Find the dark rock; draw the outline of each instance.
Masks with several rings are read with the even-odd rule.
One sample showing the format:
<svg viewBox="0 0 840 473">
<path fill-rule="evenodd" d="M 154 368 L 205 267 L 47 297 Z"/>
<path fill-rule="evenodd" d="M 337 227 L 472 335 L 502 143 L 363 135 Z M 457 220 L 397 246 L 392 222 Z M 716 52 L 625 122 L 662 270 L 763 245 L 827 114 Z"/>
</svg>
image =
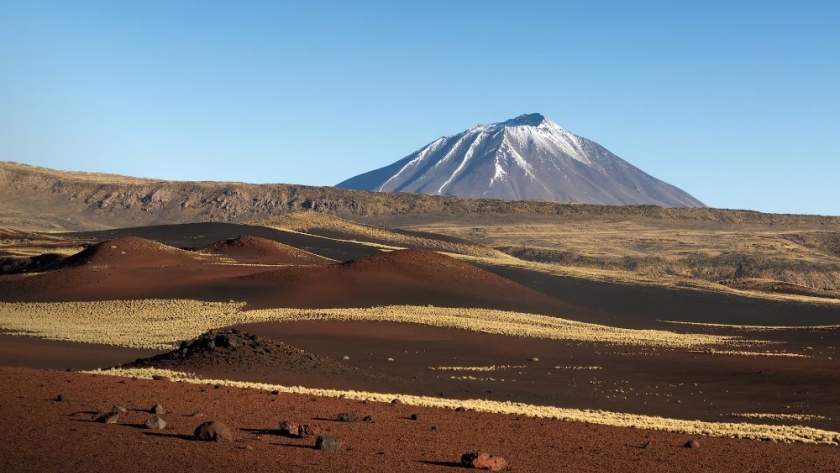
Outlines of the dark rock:
<svg viewBox="0 0 840 473">
<path fill-rule="evenodd" d="M 316 439 L 315 448 L 319 450 L 334 451 L 339 451 L 341 448 L 341 444 L 334 436 L 326 435 L 321 435 Z"/>
<path fill-rule="evenodd" d="M 153 380 L 162 381 L 170 381 L 172 380 L 168 377 L 159 375 L 153 375 L 152 378 Z"/>
<path fill-rule="evenodd" d="M 337 420 L 340 422 L 355 422 L 359 420 L 360 418 L 358 414 L 354 413 L 342 413 L 337 416 Z"/>
<path fill-rule="evenodd" d="M 414 413 L 410 416 L 411 421 L 412 420 L 418 420 L 419 417 L 418 414 Z"/>
<path fill-rule="evenodd" d="M 156 415 L 162 415 L 166 414 L 166 411 L 164 407 L 160 404 L 156 403 L 150 410 L 150 412 Z"/>
<path fill-rule="evenodd" d="M 437 431 L 440 429 L 435 425 L 434 424 L 431 428 L 432 431 Z"/>
<path fill-rule="evenodd" d="M 363 418 L 362 421 L 368 423 L 374 423 L 374 420 L 372 416 L 368 415 Z"/>
<path fill-rule="evenodd" d="M 688 441 L 684 444 L 685 449 L 686 448 L 691 448 L 695 449 L 700 448 L 700 444 L 699 441 L 693 439 Z"/>
<path fill-rule="evenodd" d="M 400 400 L 396 398 L 391 401 L 391 404 L 396 405 L 402 404 L 402 400 L 401 402 Z"/>
<path fill-rule="evenodd" d="M 149 418 L 144 422 L 144 426 L 149 429 L 157 430 L 161 430 L 165 429 L 167 424 L 165 420 L 160 417 L 156 415 Z"/>
<path fill-rule="evenodd" d="M 489 453 L 483 452 L 479 453 L 466 453 L 461 456 L 461 464 L 467 467 L 478 469 L 493 471 L 502 471 L 508 467 L 507 461 L 502 457 L 490 455 Z"/>
<path fill-rule="evenodd" d="M 206 441 L 219 441 L 223 440 L 230 441 L 233 437 L 231 430 L 223 423 L 211 420 L 201 424 L 195 429 L 194 433 L 195 439 Z"/>
<path fill-rule="evenodd" d="M 63 402 L 64 398 L 62 394 L 58 394 L 54 399 L 55 402 Z"/>
<path fill-rule="evenodd" d="M 462 406 L 460 406 L 455 409 L 456 412 L 462 412 L 466 411 L 466 408 Z"/>
</svg>

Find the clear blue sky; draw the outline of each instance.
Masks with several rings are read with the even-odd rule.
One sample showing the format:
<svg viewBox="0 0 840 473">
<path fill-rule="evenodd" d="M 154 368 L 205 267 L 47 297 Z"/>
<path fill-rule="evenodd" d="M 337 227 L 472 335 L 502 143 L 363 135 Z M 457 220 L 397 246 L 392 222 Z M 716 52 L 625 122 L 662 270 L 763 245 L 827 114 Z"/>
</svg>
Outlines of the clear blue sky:
<svg viewBox="0 0 840 473">
<path fill-rule="evenodd" d="M 518 1 L 328 2 L 36 1 L 0 1 L 0 159 L 63 169 L 106 172 L 167 179 L 272 182 L 329 185 L 400 159 L 440 136 L 456 133 L 476 124 L 498 121 L 538 111 L 572 132 L 594 140 L 654 176 L 683 188 L 711 206 L 791 213 L 840 214 L 840 1 L 574 1 Z"/>
</svg>

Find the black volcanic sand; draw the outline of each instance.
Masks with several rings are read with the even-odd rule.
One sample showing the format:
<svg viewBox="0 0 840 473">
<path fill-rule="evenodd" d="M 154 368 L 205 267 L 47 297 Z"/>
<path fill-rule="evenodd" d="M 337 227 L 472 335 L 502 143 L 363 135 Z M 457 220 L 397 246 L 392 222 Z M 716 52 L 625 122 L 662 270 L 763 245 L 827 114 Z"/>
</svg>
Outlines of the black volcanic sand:
<svg viewBox="0 0 840 473">
<path fill-rule="evenodd" d="M 840 418 L 840 361 L 808 358 L 741 356 L 695 353 L 684 350 L 669 350 L 493 335 L 462 330 L 387 322 L 331 321 L 278 322 L 241 325 L 239 329 L 278 340 L 286 340 L 307 351 L 338 359 L 349 356 L 345 363 L 363 369 L 383 370 L 397 379 L 418 380 L 423 394 L 462 399 L 474 398 L 517 401 L 540 405 L 596 409 L 712 421 L 738 422 L 743 420 L 729 416 L 735 413 L 820 414 L 833 420 L 809 421 L 804 424 L 831 430 L 837 430 L 836 419 Z M 493 371 L 431 371 L 428 367 L 487 366 L 523 366 Z M 600 366 L 601 370 L 580 370 L 556 369 L 557 366 Z M 471 376 L 485 380 L 454 380 L 451 376 Z"/>
<path fill-rule="evenodd" d="M 375 368 L 365 369 L 337 361 L 329 357 L 308 352 L 277 340 L 234 329 L 210 331 L 193 340 L 183 342 L 177 349 L 120 365 L 125 368 L 143 368 L 152 367 L 211 376 L 215 378 L 272 383 L 286 385 L 300 385 L 312 388 L 335 389 L 350 389 L 364 387 L 369 390 L 386 392 L 393 389 L 399 392 L 417 391 L 416 381 L 394 376 L 390 373 Z"/>
<path fill-rule="evenodd" d="M 161 352 L 160 350 L 126 348 L 107 345 L 48 340 L 31 337 L 5 335 L 0 330 L 0 366 L 18 366 L 31 368 L 86 370 L 99 368 L 109 365 L 131 362 L 136 359 L 155 355 Z"/>
<path fill-rule="evenodd" d="M 790 301 L 780 301 L 678 288 L 670 288 L 594 281 L 564 276 L 557 276 L 520 269 L 481 264 L 476 264 L 481 268 L 582 309 L 579 320 L 621 327 L 638 328 L 677 329 L 675 325 L 658 323 L 657 320 L 672 320 L 707 323 L 750 325 L 791 325 L 795 326 L 840 324 L 840 304 L 819 304 Z"/>
</svg>

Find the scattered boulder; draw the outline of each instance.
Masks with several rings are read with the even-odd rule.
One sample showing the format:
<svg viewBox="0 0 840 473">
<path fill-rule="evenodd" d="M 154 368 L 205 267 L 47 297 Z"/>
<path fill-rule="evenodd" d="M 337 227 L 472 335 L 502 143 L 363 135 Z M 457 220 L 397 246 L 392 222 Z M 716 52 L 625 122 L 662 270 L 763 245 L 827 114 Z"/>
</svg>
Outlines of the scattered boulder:
<svg viewBox="0 0 840 473">
<path fill-rule="evenodd" d="M 362 419 L 363 422 L 370 423 L 374 423 L 374 420 L 372 416 L 368 415 Z"/>
<path fill-rule="evenodd" d="M 161 430 L 165 429 L 167 424 L 165 420 L 160 417 L 156 415 L 149 418 L 144 422 L 144 426 L 148 429 Z"/>
<path fill-rule="evenodd" d="M 359 420 L 360 418 L 358 414 L 354 413 L 342 413 L 337 416 L 337 420 L 340 422 L 355 422 Z"/>
<path fill-rule="evenodd" d="M 411 420 L 418 420 L 419 418 L 418 414 L 416 413 L 412 413 L 410 417 Z"/>
<path fill-rule="evenodd" d="M 290 421 L 284 421 L 280 423 L 279 428 L 281 434 L 287 436 L 296 437 L 300 437 L 300 430 L 302 426 L 294 422 Z"/>
<path fill-rule="evenodd" d="M 201 424 L 194 430 L 194 435 L 196 439 L 206 441 L 219 441 L 223 440 L 227 441 L 231 441 L 233 437 L 231 430 L 224 424 L 220 422 L 211 420 Z"/>
<path fill-rule="evenodd" d="M 339 451 L 341 448 L 341 444 L 334 436 L 326 435 L 321 435 L 316 439 L 315 448 L 319 450 L 334 451 Z"/>
<path fill-rule="evenodd" d="M 114 405 L 111 410 L 110 412 L 115 414 L 124 415 L 128 413 L 128 410 L 124 407 L 118 405 Z"/>
<path fill-rule="evenodd" d="M 162 415 L 166 414 L 166 410 L 165 409 L 161 404 L 157 403 L 150 409 L 150 412 L 156 415 Z"/>
<path fill-rule="evenodd" d="M 489 453 L 483 452 L 479 453 L 466 453 L 461 456 L 461 464 L 466 467 L 491 471 L 502 471 L 508 467 L 507 461 L 502 457 L 490 455 Z"/>
<path fill-rule="evenodd" d="M 391 401 L 391 404 L 396 405 L 402 404 L 402 400 L 401 402 L 398 398 L 396 398 Z"/>
<path fill-rule="evenodd" d="M 120 415 L 119 413 L 110 412 L 108 413 L 104 413 L 98 416 L 95 420 L 97 422 L 107 424 L 115 424 L 118 422 Z"/>
<path fill-rule="evenodd" d="M 700 444 L 698 440 L 693 439 L 688 441 L 684 444 L 685 449 L 686 448 L 690 448 L 695 449 L 700 448 Z"/>
</svg>

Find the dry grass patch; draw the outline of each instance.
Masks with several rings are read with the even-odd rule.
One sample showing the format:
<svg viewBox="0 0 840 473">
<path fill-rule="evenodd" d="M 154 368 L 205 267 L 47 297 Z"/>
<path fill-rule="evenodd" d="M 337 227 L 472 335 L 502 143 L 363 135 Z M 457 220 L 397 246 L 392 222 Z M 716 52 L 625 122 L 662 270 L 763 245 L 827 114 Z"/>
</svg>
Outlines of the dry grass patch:
<svg viewBox="0 0 840 473">
<path fill-rule="evenodd" d="M 477 411 L 504 414 L 521 415 L 623 427 L 628 427 L 722 437 L 730 437 L 816 444 L 840 445 L 840 433 L 803 426 L 768 425 L 762 424 L 710 422 L 667 418 L 596 410 L 584 410 L 475 399 L 471 400 L 458 400 L 388 393 L 378 393 L 317 389 L 215 379 L 202 379 L 190 374 L 158 369 L 114 369 L 105 371 L 99 370 L 87 372 L 94 374 L 150 379 L 154 376 L 162 376 L 172 380 L 205 385 L 220 385 L 313 396 L 338 397 L 351 400 L 389 403 L 394 399 L 399 399 L 402 404 L 453 409 L 460 407 Z"/>
<path fill-rule="evenodd" d="M 583 371 L 600 370 L 604 369 L 600 366 L 554 366 L 554 369 L 558 370 L 579 371 Z"/>
<path fill-rule="evenodd" d="M 0 328 L 14 335 L 29 335 L 50 339 L 156 349 L 172 348 L 180 341 L 194 338 L 209 330 L 232 325 L 258 322 L 318 320 L 327 321 L 383 321 L 421 324 L 501 335 L 601 343 L 628 346 L 671 348 L 704 349 L 711 347 L 742 348 L 765 345 L 768 341 L 748 340 L 740 337 L 704 334 L 682 334 L 660 330 L 635 330 L 580 322 L 548 316 L 484 309 L 430 307 L 426 306 L 392 306 L 361 309 L 270 309 L 245 311 L 243 303 L 213 303 L 185 300 L 136 300 L 122 301 L 44 303 L 0 303 Z"/>
<path fill-rule="evenodd" d="M 500 370 L 511 369 L 521 369 L 527 367 L 524 365 L 491 365 L 489 366 L 467 366 L 435 367 L 429 367 L 428 370 L 435 371 L 474 371 L 483 372 Z"/>
<path fill-rule="evenodd" d="M 829 418 L 819 415 L 795 414 L 756 413 L 734 413 L 729 416 L 734 417 L 753 419 L 766 419 L 771 420 L 794 421 L 815 421 L 830 420 Z"/>
<path fill-rule="evenodd" d="M 346 220 L 333 216 L 315 212 L 297 212 L 256 222 L 256 224 L 272 228 L 327 237 L 343 235 L 339 238 L 332 238 L 340 241 L 365 242 L 389 249 L 412 248 L 422 248 L 450 253 L 489 257 L 499 257 L 504 254 L 496 250 L 478 245 L 445 240 L 388 229 L 365 225 Z"/>
<path fill-rule="evenodd" d="M 767 326 L 745 325 L 723 324 L 679 321 L 663 320 L 658 320 L 658 322 L 683 325 L 725 329 L 732 329 L 750 332 L 772 331 L 795 330 L 828 330 L 840 328 L 840 325 L 825 325 L 803 326 Z"/>
</svg>

